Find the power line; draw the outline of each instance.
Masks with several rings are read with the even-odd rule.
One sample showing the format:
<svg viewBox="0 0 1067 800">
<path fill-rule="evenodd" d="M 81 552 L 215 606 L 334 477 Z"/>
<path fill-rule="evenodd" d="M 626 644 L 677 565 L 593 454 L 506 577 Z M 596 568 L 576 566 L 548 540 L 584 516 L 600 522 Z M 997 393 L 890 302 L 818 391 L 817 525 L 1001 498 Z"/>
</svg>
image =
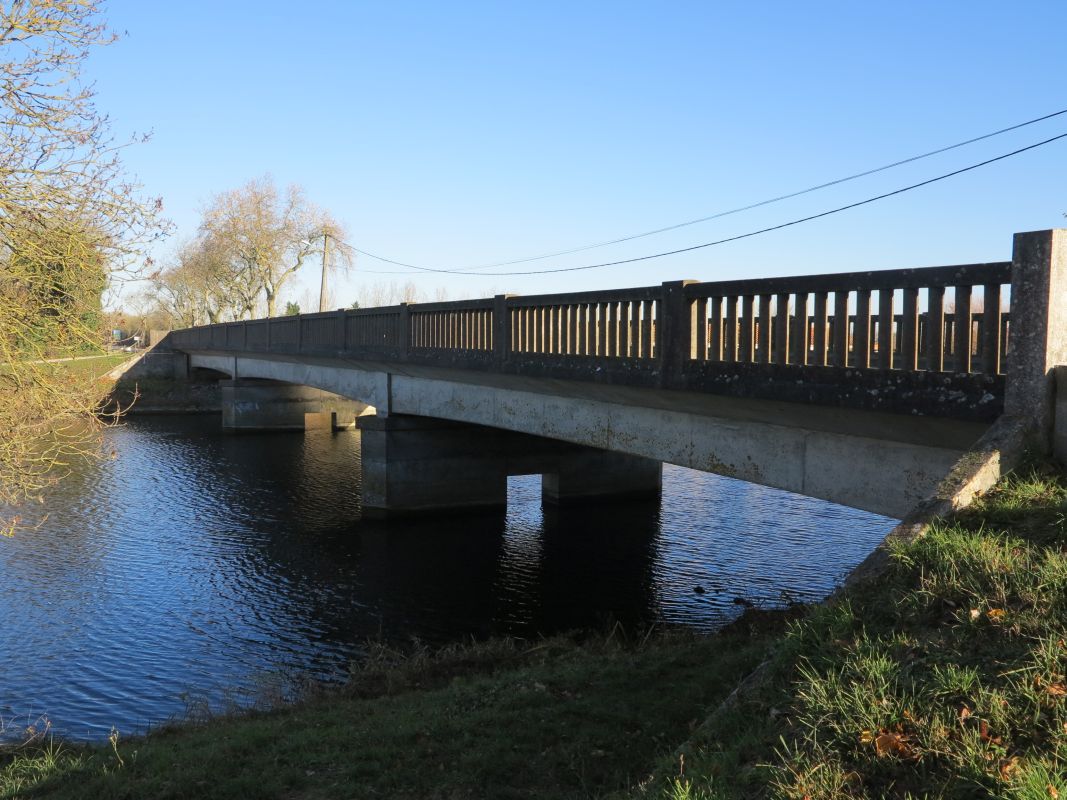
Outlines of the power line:
<svg viewBox="0 0 1067 800">
<path fill-rule="evenodd" d="M 772 226 L 717 240 L 687 247 L 643 256 L 580 266 L 537 270 L 487 273 L 414 267 L 419 270 L 427 272 L 484 277 L 549 274 L 580 271 L 640 262 L 693 251 L 736 241 L 793 226 L 862 206 L 932 184 L 1029 151 L 1067 137 L 1065 133 L 966 167 L 911 185 L 839 207 Z"/>
<path fill-rule="evenodd" d="M 950 145 L 847 176 L 758 202 L 672 225 L 618 238 L 545 254 L 506 261 L 447 269 L 433 269 L 390 259 L 353 247 L 356 252 L 382 262 L 411 269 L 438 272 L 453 272 L 460 274 L 503 266 L 509 266 L 557 257 L 626 242 L 737 214 L 855 180 L 934 156 L 1066 114 L 1067 108 Z M 406 274 L 394 272 L 385 272 L 380 274 Z"/>
</svg>

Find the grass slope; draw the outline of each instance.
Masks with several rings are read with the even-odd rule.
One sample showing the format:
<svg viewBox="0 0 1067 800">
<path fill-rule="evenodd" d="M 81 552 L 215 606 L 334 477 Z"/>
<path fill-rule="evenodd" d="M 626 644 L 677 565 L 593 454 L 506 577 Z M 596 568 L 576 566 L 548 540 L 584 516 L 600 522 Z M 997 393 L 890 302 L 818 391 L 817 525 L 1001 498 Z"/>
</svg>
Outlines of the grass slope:
<svg viewBox="0 0 1067 800">
<path fill-rule="evenodd" d="M 1062 474 L 1046 467 L 1023 478 L 1009 479 L 975 505 L 911 543 L 895 546 L 890 573 L 813 612 L 790 629 L 767 668 L 765 679 L 735 707 L 714 717 L 689 744 L 685 775 L 665 765 L 660 775 L 674 774 L 672 795 L 677 798 L 984 798 L 1067 799 L 1067 485 Z"/>
<path fill-rule="evenodd" d="M 10 753 L 0 772 L 0 797 L 101 798 L 325 798 L 348 797 L 434 798 L 584 798 L 627 787 L 648 774 L 658 759 L 689 732 L 764 655 L 763 643 L 741 633 L 717 639 L 678 633 L 651 637 L 647 641 L 623 642 L 619 635 L 583 642 L 555 638 L 533 645 L 503 641 L 395 660 L 378 658 L 357 673 L 345 691 L 332 690 L 285 710 L 219 719 L 164 731 L 110 748 L 38 747 Z"/>
</svg>

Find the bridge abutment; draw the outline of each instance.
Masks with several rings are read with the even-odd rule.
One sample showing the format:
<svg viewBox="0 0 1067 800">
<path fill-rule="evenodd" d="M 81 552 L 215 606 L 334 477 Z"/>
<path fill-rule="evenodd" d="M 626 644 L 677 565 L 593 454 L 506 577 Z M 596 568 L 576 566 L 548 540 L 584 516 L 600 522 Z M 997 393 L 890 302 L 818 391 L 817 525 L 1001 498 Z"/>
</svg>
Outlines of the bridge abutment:
<svg viewBox="0 0 1067 800">
<path fill-rule="evenodd" d="M 554 505 L 624 499 L 658 498 L 661 487 L 662 463 L 653 460 L 484 426 L 425 417 L 398 415 L 360 417 L 362 461 L 362 504 L 365 515 L 388 516 L 432 512 L 504 509 L 507 501 L 507 476 L 542 473 L 543 502 Z"/>
<path fill-rule="evenodd" d="M 222 428 L 228 431 L 299 430 L 316 428 L 341 429 L 353 427 L 358 416 L 368 408 L 365 404 L 316 388 L 273 381 L 252 379 L 220 380 L 222 407 Z"/>
</svg>

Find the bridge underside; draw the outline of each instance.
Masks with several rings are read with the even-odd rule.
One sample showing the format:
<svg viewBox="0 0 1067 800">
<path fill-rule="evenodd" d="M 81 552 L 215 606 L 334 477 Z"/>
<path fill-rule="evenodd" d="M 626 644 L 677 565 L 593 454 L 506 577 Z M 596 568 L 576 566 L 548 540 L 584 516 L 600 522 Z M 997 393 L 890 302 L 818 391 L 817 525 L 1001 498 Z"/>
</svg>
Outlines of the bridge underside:
<svg viewBox="0 0 1067 800">
<path fill-rule="evenodd" d="M 899 518 L 931 491 L 959 457 L 989 427 L 978 423 L 697 394 L 396 364 L 342 360 L 239 355 L 217 352 L 189 352 L 187 366 L 214 369 L 235 378 L 273 380 L 321 389 L 375 408 L 377 423 L 362 417 L 365 434 L 365 470 L 390 463 L 387 447 L 378 446 L 391 435 L 382 420 L 402 416 L 442 420 L 529 435 L 530 439 L 511 442 L 515 448 L 546 439 L 587 448 L 586 456 L 602 451 L 640 458 L 613 471 L 605 455 L 598 468 L 617 478 L 628 470 L 638 473 L 644 460 L 669 463 L 733 477 Z M 478 481 L 463 481 L 462 470 L 452 464 L 457 499 Z M 515 464 L 495 467 L 495 474 L 515 474 Z M 423 443 L 428 460 L 435 449 L 429 438 Z M 634 487 L 649 488 L 647 470 Z M 367 500 L 389 509 L 388 490 L 381 501 Z M 543 464 L 527 470 L 552 474 Z M 409 448 L 417 432 L 406 432 Z M 476 427 L 463 434 L 473 442 Z"/>
</svg>

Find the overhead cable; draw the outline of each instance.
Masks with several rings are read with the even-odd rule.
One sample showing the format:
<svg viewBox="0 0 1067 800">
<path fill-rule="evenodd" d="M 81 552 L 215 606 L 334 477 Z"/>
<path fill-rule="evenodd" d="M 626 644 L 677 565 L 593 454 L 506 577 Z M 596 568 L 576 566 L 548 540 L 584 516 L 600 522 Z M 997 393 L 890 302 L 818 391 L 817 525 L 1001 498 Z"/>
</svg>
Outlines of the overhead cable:
<svg viewBox="0 0 1067 800">
<path fill-rule="evenodd" d="M 911 191 L 1012 157 L 1062 139 L 1067 138 L 1067 132 L 1036 143 L 933 178 L 855 202 L 772 226 L 725 238 L 673 250 L 619 260 L 576 266 L 534 270 L 485 273 L 466 271 L 438 269 L 401 264 L 423 272 L 483 277 L 548 274 L 581 271 L 646 261 L 698 250 L 760 235 L 825 217 Z M 395 264 L 399 262 L 364 253 L 379 260 Z"/>
<path fill-rule="evenodd" d="M 744 212 L 828 188 L 947 152 L 1066 114 L 1067 108 L 953 144 L 840 178 L 818 184 L 807 188 L 739 207 L 691 220 L 631 235 L 545 254 L 505 261 L 445 269 L 428 268 L 383 257 L 354 247 L 356 252 L 382 262 L 411 269 L 439 272 L 453 272 L 460 274 L 503 266 L 509 266 L 563 256 L 643 238 Z M 405 274 L 401 273 L 380 273 L 385 274 Z"/>
</svg>

